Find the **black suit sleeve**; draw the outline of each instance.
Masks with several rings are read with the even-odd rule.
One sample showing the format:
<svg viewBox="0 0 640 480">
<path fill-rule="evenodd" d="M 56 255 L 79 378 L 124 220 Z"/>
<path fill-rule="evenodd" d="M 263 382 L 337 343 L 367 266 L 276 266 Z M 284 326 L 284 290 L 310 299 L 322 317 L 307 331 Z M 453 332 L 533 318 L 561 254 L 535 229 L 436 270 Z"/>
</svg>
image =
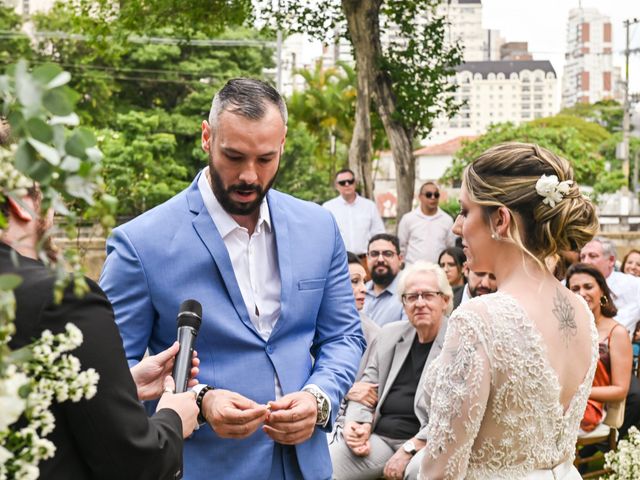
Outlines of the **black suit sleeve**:
<svg viewBox="0 0 640 480">
<path fill-rule="evenodd" d="M 91 292 L 80 299 L 67 292 L 61 305 L 48 304 L 42 312 L 40 327 L 62 332 L 67 323 L 73 323 L 82 331 L 84 339 L 82 345 L 72 352 L 80 361 L 82 369 L 94 368 L 100 375 L 97 393 L 92 399 L 73 403 L 68 401 L 57 406 L 82 457 L 90 469 L 92 478 L 107 479 L 173 479 L 182 466 L 182 426 L 180 418 L 174 410 L 165 409 L 148 418 L 145 410 L 137 398 L 137 391 L 129 370 L 121 338 L 114 320 L 112 307 L 96 283 L 90 282 Z"/>
</svg>

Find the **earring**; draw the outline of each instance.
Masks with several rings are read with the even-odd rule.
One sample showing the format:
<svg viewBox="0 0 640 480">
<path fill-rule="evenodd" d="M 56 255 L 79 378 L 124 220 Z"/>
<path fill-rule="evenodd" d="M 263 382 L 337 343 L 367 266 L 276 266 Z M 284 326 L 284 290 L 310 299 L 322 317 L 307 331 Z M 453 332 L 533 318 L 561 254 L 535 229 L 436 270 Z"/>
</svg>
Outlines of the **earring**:
<svg viewBox="0 0 640 480">
<path fill-rule="evenodd" d="M 600 306 L 603 307 L 607 305 L 608 303 L 608 299 L 607 297 L 603 295 L 600 299 Z"/>
<path fill-rule="evenodd" d="M 498 236 L 495 232 L 491 234 L 491 238 L 494 240 L 499 240 L 499 237 Z"/>
</svg>

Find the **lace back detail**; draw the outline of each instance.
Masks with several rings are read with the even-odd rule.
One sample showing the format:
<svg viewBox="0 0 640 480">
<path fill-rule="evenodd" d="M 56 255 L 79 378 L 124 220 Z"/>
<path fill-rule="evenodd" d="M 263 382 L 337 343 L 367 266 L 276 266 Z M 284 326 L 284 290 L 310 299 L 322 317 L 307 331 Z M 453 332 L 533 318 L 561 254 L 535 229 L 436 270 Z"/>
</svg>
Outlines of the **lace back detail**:
<svg viewBox="0 0 640 480">
<path fill-rule="evenodd" d="M 572 398 L 566 410 L 559 402 L 561 388 L 556 374 L 549 364 L 541 335 L 514 298 L 498 293 L 473 300 L 467 308 L 456 310 L 450 319 L 443 352 L 428 368 L 425 396 L 429 413 L 428 439 L 425 453 L 436 470 L 446 478 L 516 478 L 537 469 L 553 467 L 572 457 L 579 426 L 590 391 L 598 356 L 597 333 L 593 320 L 591 326 L 592 358 L 590 368 Z M 591 313 L 583 300 L 587 312 Z"/>
</svg>

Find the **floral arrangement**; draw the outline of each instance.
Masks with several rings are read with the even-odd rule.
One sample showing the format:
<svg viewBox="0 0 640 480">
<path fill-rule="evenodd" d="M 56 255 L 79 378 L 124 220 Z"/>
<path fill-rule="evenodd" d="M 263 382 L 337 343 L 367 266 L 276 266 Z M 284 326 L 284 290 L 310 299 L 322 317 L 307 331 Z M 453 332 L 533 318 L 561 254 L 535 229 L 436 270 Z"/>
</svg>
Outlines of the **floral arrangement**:
<svg viewBox="0 0 640 480">
<path fill-rule="evenodd" d="M 640 478 L 640 431 L 634 426 L 629 429 L 627 439 L 621 440 L 618 444 L 617 450 L 613 450 L 605 454 L 605 468 L 612 472 L 606 478 L 610 480 L 635 480 Z"/>
<path fill-rule="evenodd" d="M 79 118 L 73 111 L 76 94 L 67 85 L 71 76 L 54 65 L 42 65 L 30 71 L 25 61 L 19 61 L 0 76 L 1 117 L 7 118 L 11 127 L 13 143 L 8 149 L 0 147 L 0 201 L 9 196 L 19 199 L 36 183 L 42 194 L 41 207 L 44 211 L 51 208 L 71 225 L 77 215 L 66 206 L 70 203 L 86 202 L 107 228 L 111 223 L 116 200 L 106 195 L 99 174 L 102 155 L 96 146 L 96 139 L 89 130 L 78 128 Z M 56 402 L 88 400 L 95 395 L 99 376 L 93 369 L 82 371 L 79 360 L 70 353 L 82 343 L 82 332 L 72 324 L 67 324 L 65 332 L 57 334 L 46 331 L 34 343 L 13 352 L 8 346 L 15 329 L 15 298 L 12 291 L 21 284 L 20 276 L 0 273 L 0 480 L 18 479 L 29 480 L 39 478 L 39 461 L 55 455 L 55 445 L 45 437 L 54 430 L 54 417 L 50 409 Z M 87 288 L 75 252 L 67 251 L 53 264 L 41 253 L 40 258 L 51 266 L 57 277 L 54 299 L 61 300 L 64 289 L 72 282 L 76 293 L 81 295 Z M 0 211 L 0 235 L 7 221 Z"/>
</svg>

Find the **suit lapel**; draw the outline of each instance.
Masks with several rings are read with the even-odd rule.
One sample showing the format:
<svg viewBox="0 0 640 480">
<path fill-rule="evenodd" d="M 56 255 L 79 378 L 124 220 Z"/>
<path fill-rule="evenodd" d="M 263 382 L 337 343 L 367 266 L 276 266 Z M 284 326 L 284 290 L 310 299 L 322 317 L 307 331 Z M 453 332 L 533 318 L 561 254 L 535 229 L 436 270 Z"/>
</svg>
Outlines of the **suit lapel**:
<svg viewBox="0 0 640 480">
<path fill-rule="evenodd" d="M 267 199 L 268 205 L 276 240 L 276 244 L 278 263 L 281 285 L 280 308 L 280 314 L 271 335 L 274 336 L 282 328 L 289 304 L 289 300 L 293 286 L 292 265 L 292 257 L 290 245 L 289 225 L 286 213 L 281 207 L 278 202 L 277 193 L 271 190 L 267 195 Z"/>
<path fill-rule="evenodd" d="M 209 252 L 220 273 L 229 296 L 239 317 L 246 326 L 261 338 L 255 328 L 250 319 L 226 248 L 224 242 L 217 229 L 208 211 L 205 206 L 197 185 L 199 175 L 195 180 L 187 194 L 190 211 L 195 214 L 192 224 L 197 234 Z"/>
<path fill-rule="evenodd" d="M 390 388 L 394 383 L 399 372 L 406 359 L 411 347 L 415 335 L 415 331 L 411 324 L 407 321 L 407 327 L 398 341 L 394 349 L 391 353 L 391 366 L 389 370 L 389 373 L 385 381 L 385 387 L 379 400 L 378 406 L 383 405 Z"/>
</svg>

